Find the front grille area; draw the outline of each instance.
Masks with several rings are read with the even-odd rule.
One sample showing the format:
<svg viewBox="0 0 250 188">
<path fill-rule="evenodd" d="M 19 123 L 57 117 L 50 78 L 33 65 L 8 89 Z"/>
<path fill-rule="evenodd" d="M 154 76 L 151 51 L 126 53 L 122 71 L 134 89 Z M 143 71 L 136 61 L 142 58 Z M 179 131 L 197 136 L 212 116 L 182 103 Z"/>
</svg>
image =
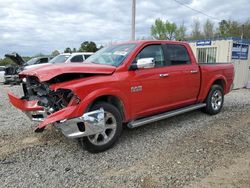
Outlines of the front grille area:
<svg viewBox="0 0 250 188">
<path fill-rule="evenodd" d="M 13 66 L 5 68 L 5 75 L 14 75 L 18 73 L 15 71 L 17 71 L 16 67 L 11 67 Z"/>
</svg>

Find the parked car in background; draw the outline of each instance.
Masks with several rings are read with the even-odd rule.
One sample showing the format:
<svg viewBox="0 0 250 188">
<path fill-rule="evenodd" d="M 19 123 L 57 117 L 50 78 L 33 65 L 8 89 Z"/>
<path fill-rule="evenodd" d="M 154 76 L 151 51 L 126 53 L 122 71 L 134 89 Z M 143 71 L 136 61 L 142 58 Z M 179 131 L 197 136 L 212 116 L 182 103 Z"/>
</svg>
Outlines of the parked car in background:
<svg viewBox="0 0 250 188">
<path fill-rule="evenodd" d="M 7 54 L 4 56 L 12 60 L 13 64 L 6 66 L 5 70 L 4 79 L 4 83 L 6 84 L 13 83 L 11 84 L 16 84 L 20 83 L 20 80 L 17 74 L 23 70 L 31 69 L 32 68 L 36 68 L 44 65 L 48 63 L 52 57 L 50 56 L 45 56 L 37 57 L 33 58 L 26 62 L 23 59 L 19 54 L 15 53 L 10 53 L 12 54 Z"/>
<path fill-rule="evenodd" d="M 53 64 L 64 63 L 82 63 L 84 61 L 93 54 L 95 53 L 92 52 L 79 52 L 75 53 L 64 53 L 60 54 L 52 59 L 49 63 Z"/>
<path fill-rule="evenodd" d="M 90 57 L 83 63 L 65 63 L 61 65 L 56 65 L 46 66 L 33 70 L 27 70 L 20 73 L 19 75 L 23 82 L 23 88 L 24 96 L 20 98 L 9 93 L 10 102 L 17 108 L 24 112 L 34 121 L 40 122 L 35 132 L 42 132 L 48 124 L 52 124 L 62 132 L 67 137 L 80 139 L 82 143 L 89 152 L 100 152 L 111 148 L 120 136 L 125 122 L 131 129 L 140 126 L 200 108 L 208 114 L 214 115 L 220 112 L 223 106 L 224 100 L 224 95 L 230 92 L 233 86 L 234 72 L 233 64 L 213 63 L 198 64 L 190 47 L 187 43 L 171 41 L 135 41 L 126 43 L 113 45 L 102 49 Z"/>
<path fill-rule="evenodd" d="M 5 70 L 5 66 L 0 66 L 0 82 L 3 82 L 4 74 Z"/>
</svg>

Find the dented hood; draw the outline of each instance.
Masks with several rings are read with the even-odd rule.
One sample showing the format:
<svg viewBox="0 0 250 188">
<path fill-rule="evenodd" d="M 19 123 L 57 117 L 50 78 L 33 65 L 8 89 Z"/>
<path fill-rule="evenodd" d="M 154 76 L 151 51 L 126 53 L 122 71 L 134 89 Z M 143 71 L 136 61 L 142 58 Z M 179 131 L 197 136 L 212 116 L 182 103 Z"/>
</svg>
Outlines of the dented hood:
<svg viewBox="0 0 250 188">
<path fill-rule="evenodd" d="M 80 73 L 99 74 L 112 74 L 116 69 L 116 67 L 107 65 L 103 65 L 91 63 L 64 63 L 62 64 L 48 65 L 41 67 L 23 71 L 19 74 L 22 79 L 22 77 L 31 76 L 36 76 L 41 82 L 50 80 L 51 79 L 59 75 L 65 74 L 76 73 Z"/>
</svg>

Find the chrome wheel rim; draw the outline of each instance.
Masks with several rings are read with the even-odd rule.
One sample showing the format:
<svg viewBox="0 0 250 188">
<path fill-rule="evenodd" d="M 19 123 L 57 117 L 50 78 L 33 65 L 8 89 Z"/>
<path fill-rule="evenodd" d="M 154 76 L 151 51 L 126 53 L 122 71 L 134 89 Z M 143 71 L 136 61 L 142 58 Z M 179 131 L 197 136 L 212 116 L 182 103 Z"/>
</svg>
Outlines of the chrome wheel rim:
<svg viewBox="0 0 250 188">
<path fill-rule="evenodd" d="M 212 106 L 213 109 L 217 111 L 218 110 L 219 110 L 222 104 L 222 99 L 223 101 L 222 96 L 222 92 L 220 90 L 216 90 L 216 92 L 215 90 L 212 96 L 211 102 Z"/>
<path fill-rule="evenodd" d="M 92 135 L 87 137 L 88 139 L 92 144 L 100 146 L 101 145 L 107 144 L 114 136 L 116 131 L 117 126 L 117 122 L 113 114 L 105 111 L 105 130 L 103 132 Z"/>
</svg>

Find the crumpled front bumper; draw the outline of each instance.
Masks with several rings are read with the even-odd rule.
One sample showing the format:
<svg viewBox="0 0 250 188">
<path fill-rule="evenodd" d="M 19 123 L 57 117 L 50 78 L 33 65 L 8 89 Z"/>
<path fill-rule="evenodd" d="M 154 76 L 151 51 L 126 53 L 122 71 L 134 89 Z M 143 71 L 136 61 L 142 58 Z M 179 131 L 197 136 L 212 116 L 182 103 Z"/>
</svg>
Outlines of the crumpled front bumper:
<svg viewBox="0 0 250 188">
<path fill-rule="evenodd" d="M 12 93 L 8 93 L 9 99 L 13 106 L 21 110 L 33 121 L 41 122 L 36 128 L 34 132 L 42 132 L 47 125 L 52 124 L 63 133 L 66 137 L 73 138 L 78 138 L 92 135 L 103 132 L 105 129 L 105 125 L 104 110 L 102 109 L 97 110 L 85 113 L 80 117 L 73 117 L 77 109 L 78 111 L 78 106 L 69 106 L 49 115 L 45 109 L 37 104 L 37 101 L 29 101 L 15 97 Z"/>
</svg>

